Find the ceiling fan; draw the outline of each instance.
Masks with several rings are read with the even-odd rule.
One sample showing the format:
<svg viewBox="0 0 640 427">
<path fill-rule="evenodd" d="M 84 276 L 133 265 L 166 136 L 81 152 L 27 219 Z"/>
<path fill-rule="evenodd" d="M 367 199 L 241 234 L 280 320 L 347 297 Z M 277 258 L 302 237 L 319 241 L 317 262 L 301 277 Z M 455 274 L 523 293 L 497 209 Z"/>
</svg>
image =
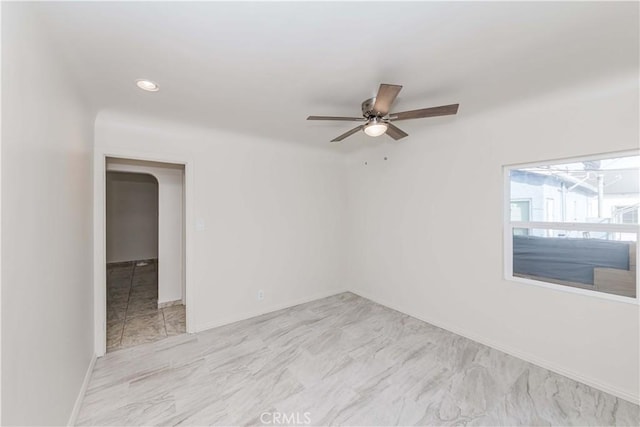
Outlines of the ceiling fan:
<svg viewBox="0 0 640 427">
<path fill-rule="evenodd" d="M 386 133 L 395 140 L 399 140 L 409 135 L 391 123 L 392 121 L 413 119 L 442 116 L 457 114 L 459 104 L 454 104 L 395 113 L 390 113 L 391 107 L 402 87 L 401 85 L 381 84 L 376 97 L 365 100 L 361 105 L 363 117 L 308 116 L 307 120 L 353 121 L 364 123 L 333 139 L 331 142 L 339 142 L 363 129 L 368 136 L 376 137 Z"/>
</svg>

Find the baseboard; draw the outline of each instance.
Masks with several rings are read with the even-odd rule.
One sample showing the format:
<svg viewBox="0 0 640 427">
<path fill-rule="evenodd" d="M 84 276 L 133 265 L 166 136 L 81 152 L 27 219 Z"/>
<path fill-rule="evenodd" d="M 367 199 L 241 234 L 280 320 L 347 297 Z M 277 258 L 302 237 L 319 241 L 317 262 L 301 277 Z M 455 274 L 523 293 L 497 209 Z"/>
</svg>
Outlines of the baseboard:
<svg viewBox="0 0 640 427">
<path fill-rule="evenodd" d="M 346 289 L 341 289 L 337 290 L 333 290 L 316 294 L 310 297 L 306 297 L 280 304 L 271 305 L 259 310 L 252 311 L 243 313 L 236 316 L 221 319 L 214 321 L 196 325 L 195 332 L 201 332 L 210 329 L 226 325 L 276 311 L 292 307 L 298 305 L 303 304 L 349 291 Z"/>
<path fill-rule="evenodd" d="M 74 426 L 77 420 L 84 398 L 97 358 L 95 354 L 93 354 L 88 367 L 82 384 L 73 408 L 68 421 L 67 426 Z"/>
<path fill-rule="evenodd" d="M 384 306 L 400 312 L 435 326 L 505 353 L 584 384 L 615 396 L 635 404 L 640 404 L 640 396 L 634 394 L 603 383 L 595 379 L 557 365 L 553 363 L 530 354 L 492 341 L 481 336 L 469 332 L 417 314 L 398 305 L 378 298 L 366 292 L 359 290 L 351 290 L 350 292 Z"/>
</svg>

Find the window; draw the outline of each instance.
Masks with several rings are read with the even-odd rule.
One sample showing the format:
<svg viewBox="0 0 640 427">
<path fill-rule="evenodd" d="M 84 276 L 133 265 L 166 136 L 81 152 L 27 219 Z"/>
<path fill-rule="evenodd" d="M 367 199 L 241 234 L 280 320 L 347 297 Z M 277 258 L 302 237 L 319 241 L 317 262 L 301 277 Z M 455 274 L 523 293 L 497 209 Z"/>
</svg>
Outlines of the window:
<svg viewBox="0 0 640 427">
<path fill-rule="evenodd" d="M 640 205 L 640 156 L 636 153 L 619 153 L 596 157 L 505 167 L 505 273 L 506 279 L 627 301 L 637 301 L 638 285 L 636 272 L 638 235 L 640 231 L 638 216 Z"/>
<path fill-rule="evenodd" d="M 614 216 L 619 215 L 621 219 L 620 223 L 627 224 L 638 224 L 638 206 L 623 206 L 621 207 L 616 207 L 614 212 Z"/>
</svg>

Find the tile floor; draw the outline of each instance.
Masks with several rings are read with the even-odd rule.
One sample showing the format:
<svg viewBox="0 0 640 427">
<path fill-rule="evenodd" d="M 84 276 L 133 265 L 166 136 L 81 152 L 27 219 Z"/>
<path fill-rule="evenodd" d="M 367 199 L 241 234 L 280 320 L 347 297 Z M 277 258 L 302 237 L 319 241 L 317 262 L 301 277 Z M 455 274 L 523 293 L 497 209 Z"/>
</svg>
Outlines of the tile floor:
<svg viewBox="0 0 640 427">
<path fill-rule="evenodd" d="M 239 425 L 282 424 L 271 420 L 275 413 L 287 414 L 288 424 L 381 426 L 396 425 L 428 425 L 541 426 L 545 425 L 640 426 L 640 408 L 634 404 L 352 294 L 344 293 L 195 334 L 186 334 L 108 354 L 97 360 L 78 418 L 78 425 Z"/>
<path fill-rule="evenodd" d="M 108 352 L 158 340 L 168 337 L 185 333 L 185 310 L 183 305 L 179 305 L 158 309 L 157 261 L 153 260 L 107 264 L 107 348 Z"/>
</svg>

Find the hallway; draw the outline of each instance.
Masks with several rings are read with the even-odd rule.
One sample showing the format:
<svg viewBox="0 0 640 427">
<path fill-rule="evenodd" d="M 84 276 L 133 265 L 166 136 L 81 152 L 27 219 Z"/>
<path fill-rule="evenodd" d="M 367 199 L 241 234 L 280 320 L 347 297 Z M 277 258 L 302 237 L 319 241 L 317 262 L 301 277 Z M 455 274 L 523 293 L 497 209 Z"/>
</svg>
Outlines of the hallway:
<svg viewBox="0 0 640 427">
<path fill-rule="evenodd" d="M 109 352 L 159 340 L 167 337 L 185 333 L 185 305 L 176 305 L 158 309 L 158 285 L 157 260 L 140 261 L 115 263 L 107 265 L 107 351 Z"/>
</svg>

